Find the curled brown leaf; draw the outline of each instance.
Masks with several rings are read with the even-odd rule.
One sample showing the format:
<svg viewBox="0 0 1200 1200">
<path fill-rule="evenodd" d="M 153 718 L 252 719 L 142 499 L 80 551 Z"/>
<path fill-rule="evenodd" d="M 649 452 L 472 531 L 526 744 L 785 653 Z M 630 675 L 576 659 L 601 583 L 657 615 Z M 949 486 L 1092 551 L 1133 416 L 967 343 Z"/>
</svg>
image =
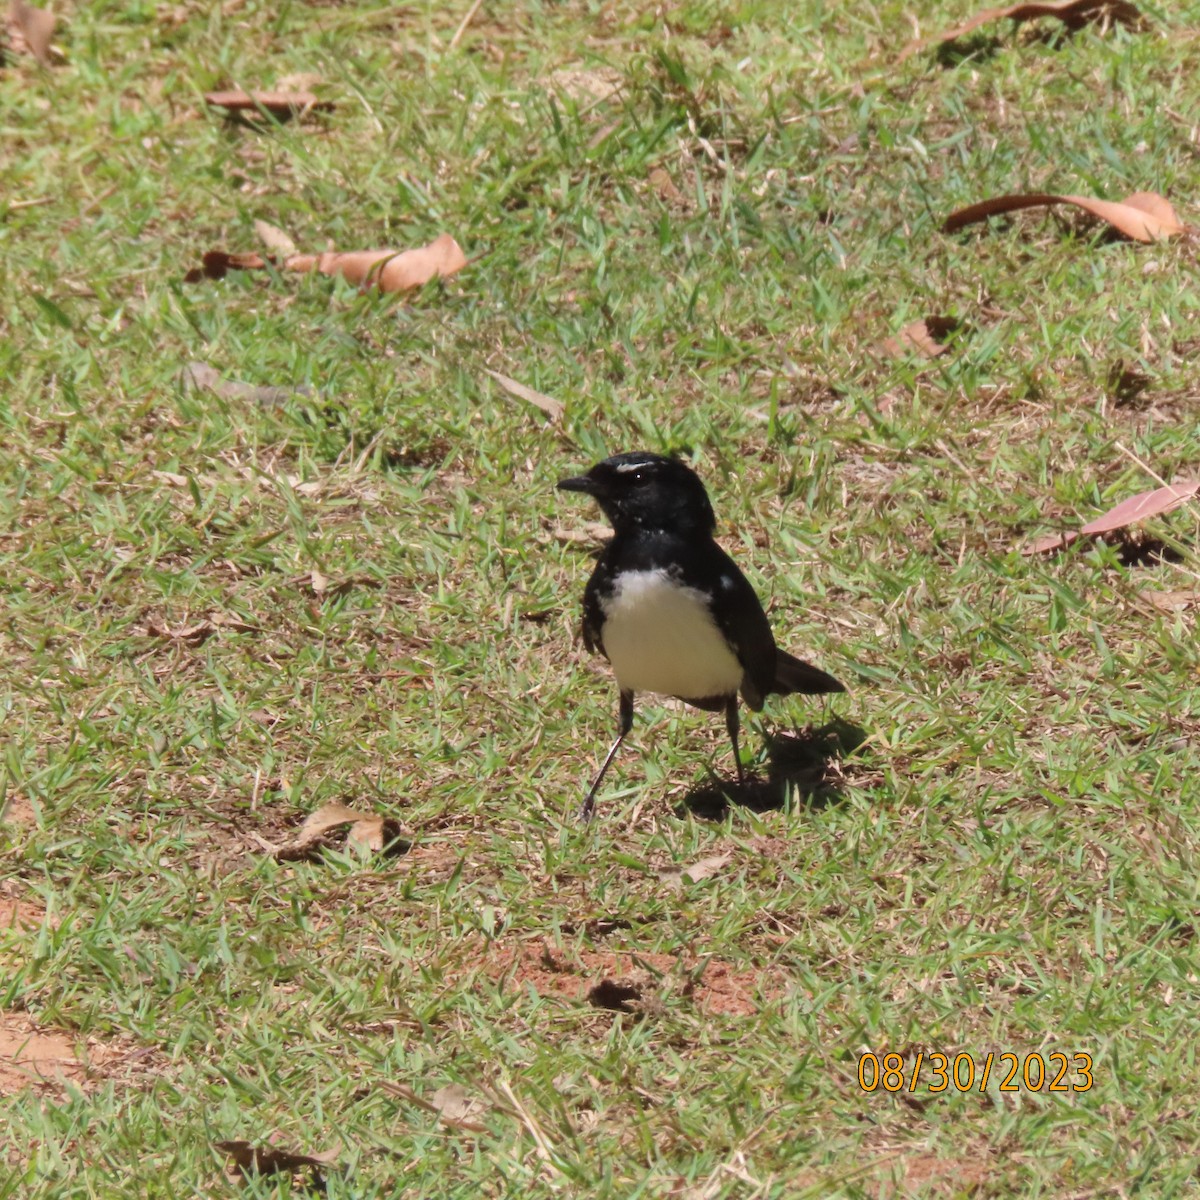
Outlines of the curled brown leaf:
<svg viewBox="0 0 1200 1200">
<path fill-rule="evenodd" d="M 311 389 L 306 386 L 295 388 L 253 384 L 225 379 L 211 365 L 201 362 L 190 362 L 183 367 L 180 378 L 185 389 L 210 391 L 221 398 L 238 401 L 246 401 L 266 405 L 277 405 L 286 403 L 289 399 L 306 397 L 311 394 Z"/>
<path fill-rule="evenodd" d="M 341 830 L 346 830 L 346 843 L 374 853 L 404 854 L 411 848 L 411 842 L 401 836 L 401 827 L 395 820 L 375 814 L 366 814 L 336 802 L 332 802 L 309 814 L 292 840 L 274 849 L 274 857 L 280 861 L 298 861 L 319 859 L 321 852 L 332 844 L 332 835 Z"/>
<path fill-rule="evenodd" d="M 230 1174 L 235 1178 L 243 1181 L 255 1175 L 263 1176 L 277 1174 L 308 1174 L 316 1181 L 323 1180 L 324 1172 L 336 1158 L 336 1154 L 307 1155 L 272 1146 L 257 1146 L 245 1141 L 219 1141 L 214 1145 L 230 1158 Z"/>
<path fill-rule="evenodd" d="M 50 44 L 55 24 L 55 17 L 51 12 L 34 7 L 23 0 L 10 0 L 8 19 L 11 27 L 17 32 L 27 48 L 44 68 L 51 66 Z"/>
<path fill-rule="evenodd" d="M 934 315 L 910 323 L 881 343 L 881 349 L 886 353 L 895 357 L 902 357 L 914 353 L 930 358 L 938 357 L 948 350 L 947 340 L 960 329 L 960 322 L 951 317 Z"/>
<path fill-rule="evenodd" d="M 950 233 L 995 215 L 1027 208 L 1069 204 L 1105 221 L 1125 237 L 1141 242 L 1149 243 L 1185 232 L 1185 226 L 1178 220 L 1170 203 L 1158 193 L 1137 192 L 1117 202 L 1082 196 L 1037 193 L 1013 194 L 988 199 L 955 211 L 944 222 L 943 231 Z"/>
<path fill-rule="evenodd" d="M 245 116 L 266 113 L 278 120 L 284 120 L 313 111 L 328 111 L 335 107 L 333 102 L 322 100 L 309 91 L 261 91 L 247 92 L 238 90 L 205 93 L 204 100 L 210 107 L 222 109 L 228 114 Z"/>
<path fill-rule="evenodd" d="M 383 250 L 348 252 L 327 252 L 317 255 L 294 254 L 284 257 L 281 262 L 253 253 L 233 254 L 215 249 L 204 254 L 201 267 L 190 270 L 184 277 L 185 282 L 196 282 L 204 278 L 220 279 L 233 269 L 254 270 L 277 264 L 285 270 L 301 273 L 315 271 L 330 276 L 338 275 L 364 288 L 374 286 L 385 292 L 398 292 L 420 287 L 435 278 L 452 276 L 467 265 L 467 259 L 457 241 L 450 234 L 442 234 L 427 245 L 403 251 Z"/>
<path fill-rule="evenodd" d="M 1125 500 L 1082 527 L 1081 533 L 1086 536 L 1102 535 L 1124 528 L 1172 511 L 1200 492 L 1200 481 L 1186 480 L 1177 480 L 1172 484 L 1138 494 Z"/>
<path fill-rule="evenodd" d="M 485 368 L 485 373 L 498 382 L 505 391 L 517 398 L 525 401 L 540 409 L 554 422 L 560 422 L 564 412 L 564 405 L 559 401 L 498 372 Z"/>
<path fill-rule="evenodd" d="M 705 857 L 691 864 L 680 867 L 674 866 L 659 870 L 659 878 L 673 887 L 681 887 L 685 878 L 694 883 L 702 881 L 720 873 L 734 856 L 730 851 L 721 854 Z"/>
<path fill-rule="evenodd" d="M 1018 23 L 1042 17 L 1057 17 L 1069 30 L 1076 30 L 1098 20 L 1107 20 L 1133 27 L 1142 23 L 1142 16 L 1136 5 L 1126 0 L 1042 0 L 1042 2 L 1022 3 L 984 10 L 959 25 L 929 37 L 915 39 L 905 46 L 897 61 L 902 62 L 913 54 L 934 44 L 944 45 L 960 38 L 987 23 L 1008 18 Z"/>
</svg>

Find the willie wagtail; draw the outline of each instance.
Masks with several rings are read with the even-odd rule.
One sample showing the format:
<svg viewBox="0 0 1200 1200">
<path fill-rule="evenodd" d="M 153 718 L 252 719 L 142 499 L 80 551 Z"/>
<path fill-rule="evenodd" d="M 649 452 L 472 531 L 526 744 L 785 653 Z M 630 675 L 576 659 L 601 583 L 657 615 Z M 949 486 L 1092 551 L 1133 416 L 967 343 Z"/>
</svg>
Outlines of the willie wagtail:
<svg viewBox="0 0 1200 1200">
<path fill-rule="evenodd" d="M 615 455 L 593 466 L 585 475 L 561 480 L 557 488 L 593 496 L 616 532 L 601 555 L 584 593 L 583 636 L 587 649 L 601 652 L 612 665 L 620 690 L 618 734 L 585 799 L 580 817 L 590 819 L 600 785 L 633 720 L 635 692 L 646 691 L 668 695 L 708 711 L 724 710 L 740 782 L 745 781 L 738 746 L 738 691 L 753 710 L 761 710 L 766 694 L 843 692 L 843 685 L 825 672 L 778 649 L 758 597 L 735 563 L 714 541 L 715 515 L 702 482 L 690 468 L 676 460 L 644 451 Z"/>
</svg>

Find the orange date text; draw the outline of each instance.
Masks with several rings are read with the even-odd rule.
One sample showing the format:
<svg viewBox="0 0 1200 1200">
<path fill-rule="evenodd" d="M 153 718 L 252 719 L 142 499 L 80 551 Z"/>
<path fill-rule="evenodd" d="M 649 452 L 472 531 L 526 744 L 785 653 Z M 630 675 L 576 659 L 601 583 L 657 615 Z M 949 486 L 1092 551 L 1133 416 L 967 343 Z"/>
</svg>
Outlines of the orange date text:
<svg viewBox="0 0 1200 1200">
<path fill-rule="evenodd" d="M 1014 1052 L 960 1053 L 949 1055 L 936 1052 L 915 1051 L 908 1054 L 865 1052 L 858 1059 L 858 1086 L 865 1092 L 914 1092 L 920 1084 L 929 1093 L 986 1091 L 991 1083 L 1002 1093 L 1025 1091 L 1056 1093 L 1087 1093 L 1094 1085 L 1092 1056 L 1084 1052 L 1032 1052 L 1021 1055 Z"/>
</svg>

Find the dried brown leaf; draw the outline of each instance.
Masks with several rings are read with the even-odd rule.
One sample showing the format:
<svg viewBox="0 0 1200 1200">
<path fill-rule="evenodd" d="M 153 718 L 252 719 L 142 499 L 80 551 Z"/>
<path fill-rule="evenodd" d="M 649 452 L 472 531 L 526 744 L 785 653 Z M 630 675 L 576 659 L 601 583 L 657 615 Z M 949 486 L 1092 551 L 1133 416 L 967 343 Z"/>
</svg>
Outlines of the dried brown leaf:
<svg viewBox="0 0 1200 1200">
<path fill-rule="evenodd" d="M 1200 603 L 1200 592 L 1193 590 L 1182 590 L 1162 591 L 1151 589 L 1147 589 L 1141 593 L 1147 601 L 1155 607 L 1166 612 L 1170 612 L 1197 607 Z"/>
<path fill-rule="evenodd" d="M 272 1146 L 256 1146 L 246 1141 L 219 1141 L 214 1145 L 231 1159 L 230 1174 L 241 1181 L 256 1175 L 291 1174 L 309 1173 L 315 1180 L 322 1179 L 324 1172 L 335 1159 L 332 1154 L 307 1155 Z"/>
<path fill-rule="evenodd" d="M 406 1101 L 427 1112 L 436 1114 L 442 1123 L 452 1128 L 466 1132 L 487 1133 L 486 1127 L 466 1118 L 484 1106 L 481 1100 L 471 1098 L 466 1089 L 458 1085 L 451 1085 L 438 1089 L 428 1098 L 421 1096 L 409 1086 L 388 1080 L 380 1080 L 379 1087 L 390 1094 Z"/>
<path fill-rule="evenodd" d="M 331 802 L 312 813 L 306 818 L 294 838 L 274 851 L 274 857 L 280 861 L 297 861 L 320 858 L 320 852 L 331 844 L 330 835 L 339 830 L 346 829 L 346 843 L 377 854 L 387 848 L 392 853 L 406 853 L 412 844 L 401 836 L 401 827 L 397 821 L 374 814 L 366 814 L 336 802 Z"/>
<path fill-rule="evenodd" d="M 269 250 L 285 256 L 293 256 L 298 252 L 292 239 L 283 231 L 274 225 L 257 218 L 254 223 L 255 230 L 260 239 Z"/>
<path fill-rule="evenodd" d="M 1021 552 L 1023 556 L 1031 556 L 1048 553 L 1052 553 L 1065 549 L 1078 539 L 1079 535 L 1078 531 L 1070 530 L 1044 536 L 1022 547 Z"/>
<path fill-rule="evenodd" d="M 588 522 L 580 526 L 566 526 L 558 523 L 550 529 L 550 536 L 555 540 L 563 544 L 597 543 L 602 544 L 611 538 L 611 529 L 607 524 L 600 522 Z"/>
<path fill-rule="evenodd" d="M 517 398 L 532 404 L 548 415 L 553 422 L 557 423 L 561 421 L 565 408 L 561 402 L 498 372 L 485 368 L 485 373 L 498 382 L 505 391 Z"/>
<path fill-rule="evenodd" d="M 313 111 L 330 111 L 336 106 L 330 101 L 323 101 L 310 91 L 253 91 L 231 90 L 207 93 L 203 97 L 208 106 L 222 109 L 231 114 L 256 115 L 265 112 L 278 120 L 284 120 Z"/>
<path fill-rule="evenodd" d="M 959 25 L 933 36 L 916 39 L 908 44 L 900 54 L 898 61 L 902 62 L 913 54 L 934 44 L 943 45 L 958 39 L 987 23 L 998 20 L 1011 19 L 1018 23 L 1042 17 L 1057 17 L 1068 29 L 1077 30 L 1089 23 L 1104 19 L 1134 27 L 1142 24 L 1142 16 L 1136 5 L 1126 0 L 1044 0 L 1034 3 L 1019 3 L 1003 7 L 986 9 Z"/>
<path fill-rule="evenodd" d="M 1185 231 L 1185 226 L 1179 222 L 1169 202 L 1156 193 L 1141 192 L 1130 195 L 1119 203 L 1081 196 L 1036 193 L 1007 195 L 986 200 L 955 211 L 944 222 L 943 231 L 949 233 L 998 214 L 1034 207 L 1046 207 L 1062 204 L 1073 205 L 1105 221 L 1128 239 L 1146 243 L 1170 237 Z"/>
<path fill-rule="evenodd" d="M 722 854 L 705 857 L 688 866 L 666 868 L 658 872 L 660 879 L 676 887 L 682 886 L 684 878 L 696 883 L 716 875 L 721 872 L 733 857 L 731 851 Z"/>
<path fill-rule="evenodd" d="M 434 278 L 451 276 L 467 265 L 467 259 L 455 239 L 450 234 L 443 234 L 427 245 L 404 251 L 386 250 L 347 252 L 326 252 L 319 255 L 295 254 L 285 257 L 280 265 L 287 271 L 302 272 L 316 271 L 329 276 L 339 275 L 362 287 L 375 286 L 385 292 L 397 292 L 420 287 Z M 202 267 L 191 270 L 184 277 L 185 282 L 196 282 L 204 278 L 221 279 L 232 269 L 262 269 L 276 261 L 253 253 L 232 254 L 214 249 L 204 254 Z"/>
<path fill-rule="evenodd" d="M 885 339 L 881 344 L 881 349 L 893 357 L 905 357 L 913 352 L 928 358 L 938 357 L 949 349 L 945 341 L 959 329 L 960 323 L 952 317 L 934 315 L 912 322 L 901 329 L 895 336 Z"/>
<path fill-rule="evenodd" d="M 284 404 L 290 399 L 309 396 L 312 390 L 305 385 L 295 389 L 278 386 L 256 385 L 243 382 L 226 380 L 210 365 L 202 362 L 193 362 L 185 365 L 181 372 L 181 382 L 184 387 L 211 391 L 222 398 L 268 405 Z"/>
<path fill-rule="evenodd" d="M 171 628 L 156 617 L 146 620 L 144 631 L 148 636 L 185 643 L 194 647 L 201 645 L 216 632 L 216 626 L 207 619 L 190 625 Z"/>
<path fill-rule="evenodd" d="M 460 1084 L 449 1084 L 435 1090 L 429 1097 L 430 1103 L 444 1121 L 459 1124 L 479 1112 L 484 1106 L 482 1101 Z"/>
<path fill-rule="evenodd" d="M 648 174 L 648 180 L 663 203 L 681 208 L 687 207 L 688 202 L 686 197 L 676 184 L 668 172 L 662 166 L 656 166 L 651 168 Z"/>
<path fill-rule="evenodd" d="M 204 278 L 223 279 L 230 269 L 261 269 L 274 262 L 254 253 L 233 254 L 218 250 L 210 250 L 203 255 L 201 267 L 191 269 L 184 276 L 184 282 L 197 282 Z"/>
<path fill-rule="evenodd" d="M 55 24 L 55 16 L 48 11 L 40 9 L 28 4 L 23 0 L 10 0 L 8 17 L 11 25 L 20 35 L 28 49 L 43 67 L 51 67 L 50 45 Z"/>
<path fill-rule="evenodd" d="M 1172 484 L 1130 497 L 1082 527 L 1081 533 L 1086 536 L 1102 535 L 1174 510 L 1200 491 L 1200 481 L 1178 480 Z"/>
</svg>

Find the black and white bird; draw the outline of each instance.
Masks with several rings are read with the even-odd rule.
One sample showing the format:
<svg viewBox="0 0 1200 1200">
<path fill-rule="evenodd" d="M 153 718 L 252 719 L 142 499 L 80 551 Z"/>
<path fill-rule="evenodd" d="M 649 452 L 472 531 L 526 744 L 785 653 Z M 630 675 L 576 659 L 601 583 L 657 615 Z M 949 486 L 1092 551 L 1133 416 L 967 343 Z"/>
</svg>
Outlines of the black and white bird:
<svg viewBox="0 0 1200 1200">
<path fill-rule="evenodd" d="M 843 685 L 827 673 L 777 648 L 760 600 L 738 567 L 713 539 L 717 520 L 702 481 L 688 466 L 674 459 L 642 451 L 615 455 L 593 466 L 586 474 L 561 480 L 557 488 L 593 496 L 616 533 L 601 555 L 584 593 L 583 636 L 587 649 L 601 652 L 612 666 L 620 690 L 618 735 L 585 798 L 580 817 L 590 819 L 599 787 L 633 721 L 635 693 L 646 691 L 674 697 L 704 710 L 724 711 L 740 782 L 745 782 L 738 746 L 739 723 L 738 692 L 754 712 L 761 709 L 767 694 L 844 692 Z"/>
</svg>

